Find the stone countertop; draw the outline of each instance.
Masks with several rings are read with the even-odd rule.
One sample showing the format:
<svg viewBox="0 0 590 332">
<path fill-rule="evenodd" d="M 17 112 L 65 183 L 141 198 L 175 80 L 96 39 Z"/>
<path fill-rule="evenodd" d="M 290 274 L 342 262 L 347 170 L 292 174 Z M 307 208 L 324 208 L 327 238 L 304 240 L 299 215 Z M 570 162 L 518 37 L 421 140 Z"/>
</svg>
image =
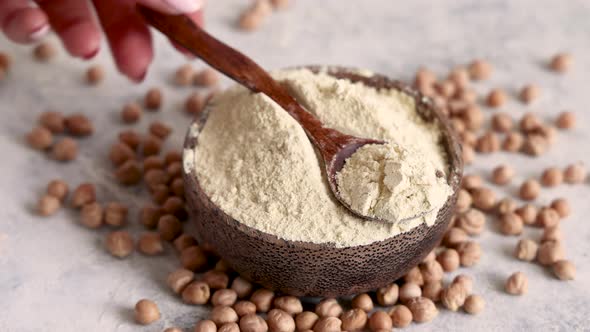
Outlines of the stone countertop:
<svg viewBox="0 0 590 332">
<path fill-rule="evenodd" d="M 192 89 L 173 87 L 170 83 L 171 72 L 185 61 L 158 35 L 156 61 L 144 83 L 134 86 L 116 73 L 106 51 L 91 62 L 103 64 L 107 69 L 106 81 L 96 88 L 84 85 L 84 70 L 89 64 L 66 57 L 63 51 L 51 64 L 41 64 L 32 60 L 30 47 L 16 46 L 1 38 L 0 49 L 13 55 L 15 63 L 7 79 L 0 83 L 0 149 L 3 157 L 0 166 L 0 331 L 161 331 L 166 327 L 177 325 L 188 329 L 198 319 L 207 315 L 204 309 L 183 304 L 165 288 L 165 277 L 178 264 L 171 248 L 166 256 L 147 258 L 137 253 L 125 260 L 112 259 L 102 248 L 102 239 L 107 230 L 90 231 L 79 226 L 72 211 L 63 208 L 55 217 L 41 218 L 34 215 L 33 208 L 46 183 L 53 178 L 65 178 L 72 187 L 83 181 L 96 182 L 101 200 L 121 199 L 132 206 L 130 231 L 138 235 L 141 227 L 135 223 L 137 209 L 145 199 L 138 190 L 122 190 L 114 183 L 106 156 L 110 144 L 122 126 L 117 117 L 122 103 L 140 98 L 148 87 L 159 86 L 164 89 L 164 107 L 160 115 L 146 113 L 138 127 L 144 129 L 152 119 L 161 118 L 176 129 L 168 147 L 179 147 L 190 119 L 181 111 L 183 101 Z M 577 129 L 560 134 L 556 145 L 539 159 L 501 153 L 482 157 L 466 171 L 488 175 L 493 167 L 501 163 L 513 165 L 518 171 L 513 184 L 496 191 L 513 194 L 523 179 L 539 175 L 544 167 L 566 165 L 579 160 L 590 166 L 590 113 L 587 105 L 590 65 L 590 3 L 586 1 L 521 0 L 485 1 L 452 0 L 440 1 L 389 1 L 295 0 L 292 8 L 271 16 L 259 31 L 249 34 L 236 31 L 232 24 L 246 2 L 236 0 L 210 1 L 206 16 L 208 27 L 212 33 L 253 57 L 268 69 L 305 64 L 335 64 L 366 68 L 402 79 L 409 79 L 420 65 L 427 65 L 442 75 L 450 68 L 478 57 L 489 59 L 495 67 L 492 79 L 477 86 L 482 91 L 501 86 L 513 95 L 523 84 L 532 82 L 541 85 L 542 97 L 533 106 L 525 107 L 512 98 L 503 109 L 516 117 L 532 109 L 549 121 L 562 109 L 574 110 L 578 118 Z M 456 331 L 590 331 L 590 224 L 587 219 L 590 214 L 590 184 L 542 190 L 539 203 L 545 204 L 559 196 L 568 197 L 574 212 L 563 224 L 567 257 L 577 264 L 576 281 L 560 282 L 547 270 L 535 264 L 523 263 L 510 257 L 518 238 L 499 235 L 493 223 L 479 239 L 484 253 L 478 266 L 464 271 L 475 278 L 475 291 L 486 299 L 486 310 L 477 317 L 443 310 L 433 323 L 411 325 L 406 331 L 448 330 Z M 97 129 L 93 137 L 82 140 L 80 155 L 77 162 L 61 165 L 24 146 L 23 136 L 30 129 L 39 113 L 50 107 L 69 113 L 81 111 L 91 117 Z M 132 321 L 132 308 L 139 298 L 152 298 L 160 305 L 162 320 L 142 329 Z M 565 50 L 575 55 L 575 69 L 566 75 L 554 75 L 543 67 L 554 53 Z M 510 274 L 520 269 L 529 276 L 529 293 L 520 298 L 503 293 L 503 283 Z M 538 238 L 540 231 L 528 229 L 522 237 Z"/>
</svg>

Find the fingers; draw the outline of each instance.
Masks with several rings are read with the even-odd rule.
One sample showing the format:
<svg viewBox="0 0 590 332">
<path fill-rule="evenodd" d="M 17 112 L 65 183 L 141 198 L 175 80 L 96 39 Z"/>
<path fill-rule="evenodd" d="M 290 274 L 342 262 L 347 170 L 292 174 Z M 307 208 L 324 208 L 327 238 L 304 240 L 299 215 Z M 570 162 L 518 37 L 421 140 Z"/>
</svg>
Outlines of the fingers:
<svg viewBox="0 0 590 332">
<path fill-rule="evenodd" d="M 49 28 L 47 16 L 40 9 L 31 7 L 27 0 L 0 0 L 0 27 L 7 37 L 13 41 L 21 43 L 31 42 L 41 37 L 48 32 Z"/>
<path fill-rule="evenodd" d="M 89 59 L 98 53 L 100 46 L 100 32 L 93 18 L 88 2 L 83 0 L 37 0 L 38 4 L 42 8 L 49 18 L 50 24 L 62 41 L 67 51 L 73 56 Z"/>
<path fill-rule="evenodd" d="M 114 58 L 119 71 L 135 81 L 140 81 L 144 78 L 148 67 L 153 57 L 152 43 L 149 31 L 143 20 L 136 11 L 134 1 L 106 0 L 93 0 L 96 11 L 110 46 Z"/>
<path fill-rule="evenodd" d="M 168 13 L 172 14 L 191 13 L 196 11 L 202 8 L 204 4 L 205 0 L 138 0 L 137 2 L 150 7 L 157 10 Z"/>
</svg>

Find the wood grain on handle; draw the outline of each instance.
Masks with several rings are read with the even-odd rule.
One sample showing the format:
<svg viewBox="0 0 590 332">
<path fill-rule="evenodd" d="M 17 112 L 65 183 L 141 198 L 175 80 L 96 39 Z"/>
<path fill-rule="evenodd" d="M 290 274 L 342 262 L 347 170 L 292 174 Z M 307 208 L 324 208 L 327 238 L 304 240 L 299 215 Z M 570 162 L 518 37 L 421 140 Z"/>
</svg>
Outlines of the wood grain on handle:
<svg viewBox="0 0 590 332">
<path fill-rule="evenodd" d="M 297 101 L 263 69 L 252 60 L 238 51 L 211 36 L 184 15 L 170 15 L 161 13 L 141 5 L 137 5 L 138 10 L 149 23 L 171 39 L 219 71 L 255 92 L 262 92 L 275 101 L 300 123 L 314 142 L 323 151 L 324 157 L 332 157 L 339 149 L 338 141 L 334 139 L 342 134 L 330 128 L 325 128 L 321 122 L 311 114 L 303 109 Z"/>
</svg>

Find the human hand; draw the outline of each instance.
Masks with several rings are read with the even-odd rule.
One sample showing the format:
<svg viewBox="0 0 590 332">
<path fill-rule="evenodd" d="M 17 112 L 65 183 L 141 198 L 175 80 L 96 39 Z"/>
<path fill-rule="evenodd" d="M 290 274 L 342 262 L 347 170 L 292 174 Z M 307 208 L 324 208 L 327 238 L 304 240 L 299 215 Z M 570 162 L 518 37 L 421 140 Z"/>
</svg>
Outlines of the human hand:
<svg viewBox="0 0 590 332">
<path fill-rule="evenodd" d="M 0 26 L 5 35 L 13 41 L 20 43 L 28 43 L 39 39 L 52 28 L 59 37 L 65 48 L 72 56 L 90 60 L 99 52 L 101 36 L 104 32 L 119 71 L 134 81 L 141 81 L 145 76 L 149 65 L 153 57 L 152 41 L 148 27 L 135 8 L 136 3 L 140 3 L 160 11 L 172 14 L 186 13 L 198 24 L 202 24 L 202 7 L 205 0 L 37 0 L 35 5 L 28 0 L 0 0 Z M 93 16 L 93 9 L 97 17 Z"/>
</svg>

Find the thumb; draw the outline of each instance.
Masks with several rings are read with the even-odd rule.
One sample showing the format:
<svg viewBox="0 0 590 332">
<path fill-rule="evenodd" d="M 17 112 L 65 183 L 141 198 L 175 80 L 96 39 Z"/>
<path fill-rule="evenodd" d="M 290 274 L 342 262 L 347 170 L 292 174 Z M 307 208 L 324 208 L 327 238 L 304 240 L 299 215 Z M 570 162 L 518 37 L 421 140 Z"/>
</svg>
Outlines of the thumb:
<svg viewBox="0 0 590 332">
<path fill-rule="evenodd" d="M 138 3 L 145 5 L 159 11 L 171 14 L 181 14 L 192 13 L 201 10 L 206 0 L 137 0 L 137 4 Z"/>
</svg>

